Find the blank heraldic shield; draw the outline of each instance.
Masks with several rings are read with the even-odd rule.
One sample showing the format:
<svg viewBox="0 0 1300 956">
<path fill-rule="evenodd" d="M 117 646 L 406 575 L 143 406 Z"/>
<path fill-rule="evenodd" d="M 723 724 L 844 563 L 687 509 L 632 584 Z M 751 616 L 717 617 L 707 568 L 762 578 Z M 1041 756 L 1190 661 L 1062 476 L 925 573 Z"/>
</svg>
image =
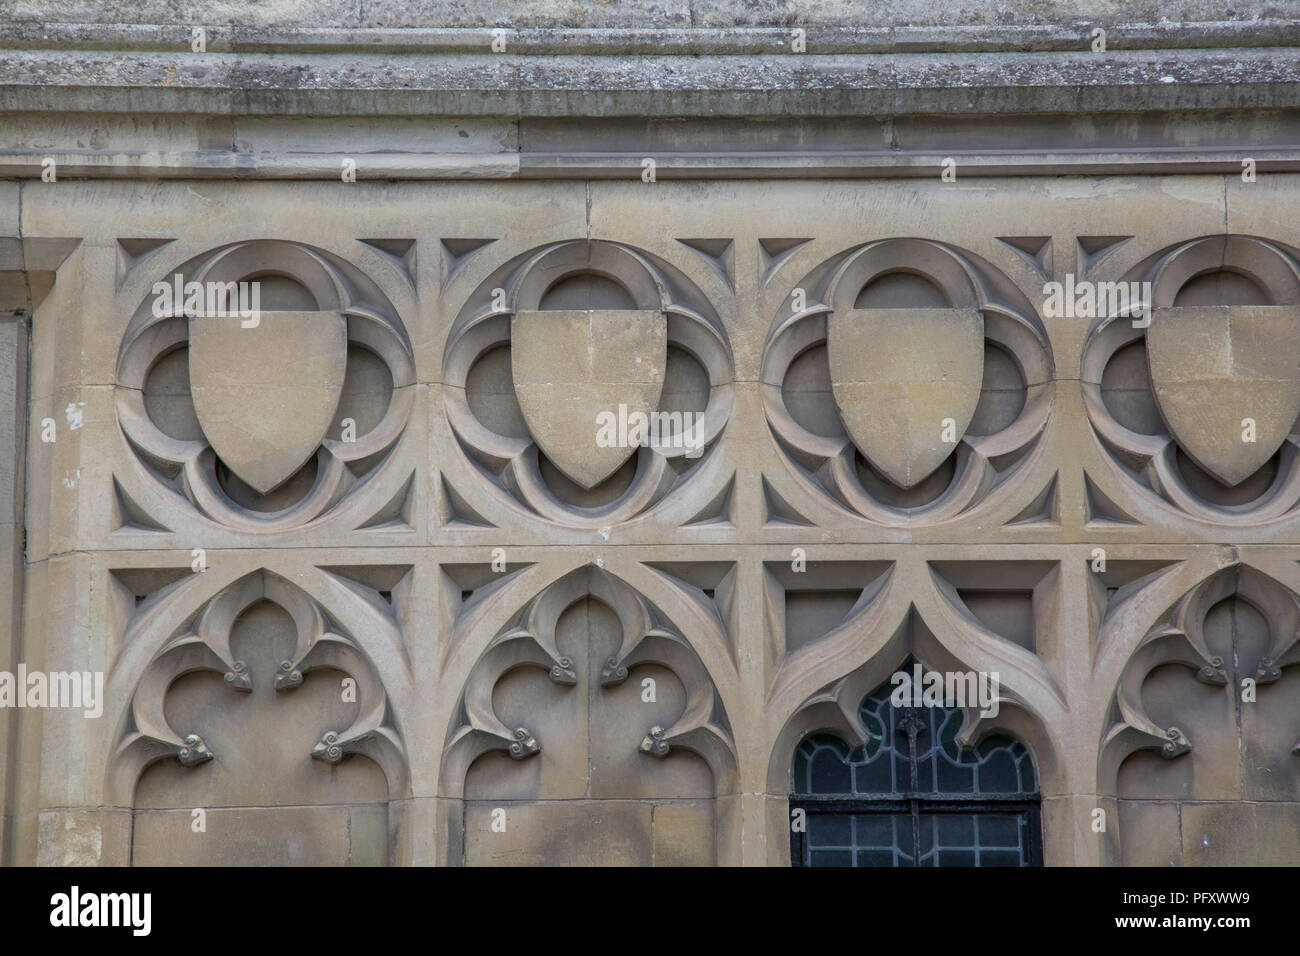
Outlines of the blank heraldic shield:
<svg viewBox="0 0 1300 956">
<path fill-rule="evenodd" d="M 668 331 L 661 293 L 647 270 L 622 267 L 614 278 L 615 259 L 626 260 L 629 255 L 607 247 L 572 246 L 543 253 L 517 288 L 511 328 L 513 380 L 520 409 L 541 451 L 570 479 L 589 490 L 613 474 L 637 450 L 631 443 L 603 445 L 597 441 L 597 417 L 604 412 L 617 414 L 620 408 L 648 416 L 657 409 L 663 388 L 667 356 Z M 588 292 L 585 301 L 542 304 L 547 292 L 574 275 L 600 276 L 631 297 L 637 308 L 611 308 Z"/>
<path fill-rule="evenodd" d="M 958 300 L 947 308 L 856 308 L 861 291 L 882 274 L 899 271 L 898 246 L 876 244 L 847 260 L 831 282 L 827 348 L 833 393 L 847 431 L 869 461 L 900 488 L 915 487 L 946 460 L 971 421 L 980 398 L 983 373 L 985 327 L 971 279 L 960 270 L 955 260 L 939 254 L 930 257 L 943 271 L 945 294 Z"/>
<path fill-rule="evenodd" d="M 1282 447 L 1300 414 L 1300 284 L 1285 255 L 1269 244 L 1240 237 L 1190 243 L 1171 252 L 1153 270 L 1152 294 L 1155 307 L 1145 339 L 1153 389 L 1162 417 L 1189 457 L 1226 486 L 1236 486 L 1260 469 Z M 1194 304 L 1178 298 L 1177 291 L 1206 266 L 1225 262 L 1240 269 L 1237 260 L 1250 262 L 1256 288 L 1263 289 L 1268 303 Z"/>
<path fill-rule="evenodd" d="M 316 452 L 337 409 L 347 366 L 347 324 L 342 312 L 333 307 L 310 311 L 271 309 L 246 319 L 242 314 L 189 315 L 189 369 L 195 412 L 216 454 L 237 476 L 263 495 L 286 481 Z M 239 247 L 212 261 L 195 276 L 200 283 L 230 282 L 258 269 L 255 248 Z M 317 266 L 313 294 L 328 292 L 327 302 L 337 297 Z"/>
</svg>

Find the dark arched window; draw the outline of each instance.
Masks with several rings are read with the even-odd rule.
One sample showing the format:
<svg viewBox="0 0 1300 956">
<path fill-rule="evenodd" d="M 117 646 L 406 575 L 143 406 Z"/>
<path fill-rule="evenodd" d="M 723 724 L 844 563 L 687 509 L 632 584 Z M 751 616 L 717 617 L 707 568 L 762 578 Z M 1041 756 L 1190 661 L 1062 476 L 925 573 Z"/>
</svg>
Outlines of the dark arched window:
<svg viewBox="0 0 1300 956">
<path fill-rule="evenodd" d="M 866 746 L 852 750 L 833 736 L 813 736 L 802 741 L 794 756 L 792 794 L 792 863 L 796 866 L 1042 866 L 1040 798 L 1032 759 L 1025 745 L 1007 736 L 989 736 L 972 749 L 962 749 L 955 739 L 963 721 L 961 708 L 944 706 L 896 707 L 890 702 L 891 687 L 886 685 L 863 700 L 859 715 L 868 737 Z"/>
</svg>

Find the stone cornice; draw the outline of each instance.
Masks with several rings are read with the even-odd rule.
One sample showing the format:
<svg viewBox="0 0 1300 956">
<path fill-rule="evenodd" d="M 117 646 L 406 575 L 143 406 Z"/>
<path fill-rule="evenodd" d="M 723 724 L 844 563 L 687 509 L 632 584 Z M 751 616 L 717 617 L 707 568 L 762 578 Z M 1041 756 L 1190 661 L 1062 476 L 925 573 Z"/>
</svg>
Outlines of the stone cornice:
<svg viewBox="0 0 1300 956">
<path fill-rule="evenodd" d="M 786 54 L 766 56 L 522 56 L 510 54 L 287 54 L 15 50 L 0 59 L 0 110 L 152 114 L 352 116 L 504 116 L 509 117 L 971 115 L 1007 113 L 1068 113 L 1287 108 L 1300 105 L 1297 50 L 1284 47 L 1229 50 L 975 54 Z"/>
<path fill-rule="evenodd" d="M 1210 21 L 1222 11 L 1194 0 L 1175 5 L 1186 21 L 1142 20 L 1141 4 L 1128 8 L 1129 23 L 1098 15 L 1105 3 L 1041 4 L 1042 23 L 998 24 L 993 12 L 950 9 L 950 3 L 892 4 L 846 4 L 825 10 L 794 2 L 766 11 L 724 0 L 642 9 L 514 5 L 501 25 L 474 26 L 456 6 L 427 0 L 412 13 L 367 3 L 364 23 L 351 4 L 312 0 L 277 9 L 281 22 L 259 24 L 260 8 L 224 8 L 229 22 L 203 23 L 195 10 L 167 25 L 148 2 L 128 12 L 153 24 L 122 24 L 113 4 L 64 0 L 52 4 L 53 23 L 34 20 L 22 0 L 10 0 L 0 46 L 0 178 L 31 178 L 53 157 L 61 177 L 335 179 L 344 159 L 356 158 L 358 179 L 639 178 L 644 157 L 655 158 L 660 178 L 927 176 L 947 157 L 979 175 L 1233 172 L 1247 155 L 1264 171 L 1300 170 L 1300 21 L 1278 19 L 1269 3 L 1247 3 L 1238 13 L 1255 19 Z M 1089 49 L 1093 23 L 1105 24 L 1106 52 Z M 205 28 L 205 53 L 190 50 L 191 29 Z M 806 53 L 790 49 L 794 28 L 806 29 Z"/>
<path fill-rule="evenodd" d="M 60 181 L 79 178 L 146 179 L 336 180 L 349 160 L 359 181 L 406 181 L 452 179 L 642 179 L 646 159 L 653 159 L 657 179 L 846 178 L 934 177 L 947 159 L 956 163 L 964 176 L 1239 174 L 1248 157 L 1260 172 L 1300 171 L 1300 109 L 1239 111 L 1140 111 L 1100 115 L 1081 121 L 1078 114 L 737 118 L 395 117 L 378 115 L 344 122 L 337 117 L 296 116 L 291 123 L 264 116 L 105 115 L 80 112 L 0 113 L 0 179 L 40 180 L 44 163 L 53 159 Z"/>
<path fill-rule="evenodd" d="M 187 52 L 193 27 L 203 26 L 209 53 L 380 53 L 396 55 L 430 53 L 486 53 L 499 36 L 513 55 L 760 55 L 790 53 L 794 28 L 803 29 L 807 52 L 817 55 L 915 53 L 1079 52 L 1091 50 L 1091 30 L 1100 25 L 1107 32 L 1107 49 L 1113 53 L 1175 49 L 1220 49 L 1250 47 L 1290 47 L 1300 45 L 1300 20 L 1270 19 L 1147 23 L 1097 18 L 1046 24 L 844 25 L 817 19 L 762 26 L 624 26 L 603 28 L 498 24 L 462 27 L 405 27 L 253 26 L 215 22 L 190 17 L 169 24 L 48 22 L 33 20 L 0 21 L 0 49 L 61 51 L 79 50 Z"/>
</svg>

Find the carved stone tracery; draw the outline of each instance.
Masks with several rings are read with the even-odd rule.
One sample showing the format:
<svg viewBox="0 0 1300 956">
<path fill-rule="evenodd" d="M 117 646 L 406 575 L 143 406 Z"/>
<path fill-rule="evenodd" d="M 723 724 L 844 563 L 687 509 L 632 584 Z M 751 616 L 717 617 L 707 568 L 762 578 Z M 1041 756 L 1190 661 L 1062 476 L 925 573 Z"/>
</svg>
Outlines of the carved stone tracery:
<svg viewBox="0 0 1300 956">
<path fill-rule="evenodd" d="M 1117 473 L 1128 483 L 1190 517 L 1222 525 L 1256 525 L 1290 515 L 1300 500 L 1300 438 L 1296 433 L 1300 397 L 1300 258 L 1281 244 L 1250 236 L 1224 235 L 1186 241 L 1146 259 L 1123 279 L 1150 289 L 1150 299 L 1138 299 L 1123 313 L 1099 317 L 1083 349 L 1083 392 L 1089 418 Z M 1161 421 L 1152 432 L 1138 430 L 1108 405 L 1104 385 L 1107 367 L 1125 348 L 1145 348 L 1151 390 Z M 1256 493 L 1244 502 L 1236 491 L 1249 485 Z M 1278 464 L 1271 478 L 1264 471 L 1274 458 Z M 1206 489 L 1216 486 L 1218 500 L 1206 497 Z M 1266 479 L 1256 485 L 1246 480 L 1258 475 Z M 1194 482 L 1198 468 L 1208 476 Z M 1150 308 L 1149 327 L 1142 313 Z"/>
<path fill-rule="evenodd" d="M 762 391 L 767 419 L 793 473 L 809 494 L 828 497 L 842 508 L 875 523 L 889 525 L 948 520 L 980 503 L 1023 462 L 1046 426 L 1051 407 L 1052 360 L 1047 338 L 1029 302 L 1005 277 L 967 253 L 945 243 L 920 239 L 887 239 L 860 245 L 829 260 L 800 282 L 790 300 L 795 310 L 777 320 L 766 344 L 762 375 Z M 789 371 L 800 356 L 825 345 L 839 428 L 822 423 L 818 432 L 801 422 L 788 405 L 783 390 Z M 1014 418 L 989 434 L 975 434 L 969 427 L 980 397 L 986 341 L 1012 358 L 1024 392 L 1023 404 Z M 901 276 L 918 281 L 945 304 L 936 306 L 920 302 L 910 293 L 884 307 L 859 307 L 858 302 L 876 282 Z M 889 501 L 899 491 L 913 490 L 955 454 L 955 471 L 920 501 Z M 859 470 L 859 456 L 885 481 L 881 491 L 871 491 Z"/>
<path fill-rule="evenodd" d="M 460 716 L 448 740 L 444 762 L 444 775 L 460 779 L 478 757 L 492 750 L 503 750 L 517 760 L 540 753 L 543 745 L 525 727 L 511 729 L 496 715 L 492 700 L 493 689 L 504 674 L 520 665 L 542 667 L 554 683 L 571 687 L 594 676 L 603 688 L 622 683 L 637 664 L 653 663 L 665 666 L 681 679 L 688 692 L 684 711 L 670 727 L 652 726 L 642 741 L 629 744 L 655 756 L 666 756 L 673 746 L 693 750 L 707 761 L 717 781 L 730 780 L 735 768 L 734 740 L 707 670 L 688 642 L 641 595 L 610 573 L 589 565 L 569 573 L 539 593 L 520 614 L 517 623 L 503 630 L 480 656 L 463 691 Z M 556 647 L 556 625 L 564 611 L 587 595 L 612 608 L 620 623 L 621 641 L 615 655 L 607 660 L 598 675 L 579 675 L 572 660 Z"/>
<path fill-rule="evenodd" d="M 236 243 L 181 263 L 159 279 L 164 285 L 202 283 L 201 288 L 258 282 L 267 286 L 260 316 L 226 315 L 195 314 L 184 299 L 168 304 L 152 294 L 139 305 L 123 339 L 117 366 L 116 406 L 119 424 L 139 466 L 137 476 L 152 497 L 181 513 L 195 511 L 217 523 L 243 532 L 272 532 L 298 528 L 330 512 L 357 487 L 380 474 L 402 436 L 413 407 L 414 361 L 403 325 L 383 293 L 355 267 L 319 249 L 301 243 L 257 240 Z M 351 350 L 375 355 L 386 367 L 392 390 L 385 410 L 374 426 L 357 434 L 326 432 L 335 417 L 350 418 L 348 408 L 338 409 Z M 188 354 L 191 409 L 180 417 L 195 416 L 187 436 L 178 437 L 176 425 L 160 426 L 147 405 L 150 376 L 165 358 L 183 348 Z"/>
<path fill-rule="evenodd" d="M 323 667 L 345 672 L 355 683 L 360 709 L 350 726 L 328 731 L 310 750 L 311 756 L 335 764 L 351 753 L 367 756 L 383 770 L 393 795 L 406 791 L 408 774 L 404 744 L 393 719 L 387 693 L 375 669 L 358 643 L 332 625 L 318 603 L 300 589 L 272 572 L 261 571 L 238 580 L 205 604 L 191 625 L 164 642 L 145 666 L 134 687 L 109 766 L 109 789 L 117 801 L 128 806 L 140 775 L 154 762 L 174 755 L 184 766 L 194 766 L 216 758 L 197 730 L 179 733 L 171 727 L 163 710 L 169 689 L 180 677 L 198 671 L 212 671 L 223 674 L 225 685 L 237 692 L 250 693 L 256 680 L 270 680 L 278 693 L 300 687 L 309 671 Z M 242 661 L 232 659 L 230 641 L 233 625 L 249 607 L 266 599 L 288 612 L 294 623 L 295 645 L 293 659 L 284 661 L 274 673 L 254 675 Z"/>
<path fill-rule="evenodd" d="M 1187 593 L 1155 627 L 1151 628 L 1131 654 L 1114 695 L 1114 721 L 1102 740 L 1099 775 L 1102 785 L 1113 786 L 1122 763 L 1138 750 L 1154 749 L 1170 760 L 1190 753 L 1195 743 L 1177 726 L 1161 727 L 1150 717 L 1143 696 L 1143 685 L 1155 669 L 1172 663 L 1192 670 L 1200 683 L 1220 687 L 1234 684 L 1233 674 L 1247 674 L 1257 685 L 1279 681 L 1284 666 L 1300 662 L 1300 597 L 1256 569 L 1240 564 L 1220 569 Z M 1207 614 L 1218 603 L 1237 596 L 1260 610 L 1269 624 L 1269 642 L 1256 661 L 1228 661 L 1210 648 L 1204 631 Z M 1241 695 L 1243 687 L 1230 686 L 1230 694 Z"/>
<path fill-rule="evenodd" d="M 573 240 L 544 247 L 512 260 L 471 297 L 449 334 L 444 367 L 447 415 L 458 439 L 501 500 L 547 521 L 573 526 L 597 528 L 629 520 L 653 507 L 701 467 L 732 415 L 731 352 L 720 322 L 701 293 L 676 270 L 629 246 L 613 242 Z M 689 431 L 684 417 L 668 423 L 666 440 L 640 446 L 605 447 L 598 443 L 598 415 L 655 414 L 672 357 L 667 350 L 675 350 L 704 372 L 709 386 L 704 406 L 694 411 Z M 504 435 L 475 415 L 466 390 L 476 366 L 491 352 L 511 346 L 511 378 L 527 434 Z M 584 505 L 547 474 L 548 461 L 576 485 L 576 493 L 598 489 L 607 501 Z M 574 282 L 593 281 L 593 293 L 562 296 L 554 303 L 555 290 Z M 620 489 L 610 475 L 633 468 Z"/>
</svg>

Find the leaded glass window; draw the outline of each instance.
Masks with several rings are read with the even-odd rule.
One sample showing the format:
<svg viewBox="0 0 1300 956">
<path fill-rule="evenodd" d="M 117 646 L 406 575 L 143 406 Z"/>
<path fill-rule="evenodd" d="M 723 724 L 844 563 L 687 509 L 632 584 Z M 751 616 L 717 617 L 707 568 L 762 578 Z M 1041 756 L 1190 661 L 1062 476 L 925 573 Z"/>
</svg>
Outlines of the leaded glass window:
<svg viewBox="0 0 1300 956">
<path fill-rule="evenodd" d="M 891 688 L 887 684 L 864 699 L 859 714 L 869 740 L 863 748 L 851 749 L 834 736 L 812 736 L 801 742 L 794 757 L 791 809 L 803 809 L 804 830 L 792 829 L 792 864 L 799 866 L 1041 866 L 1042 856 L 1038 786 L 1031 756 L 1023 744 L 1007 736 L 989 736 L 972 749 L 961 748 L 955 740 L 963 719 L 961 708 L 941 706 L 895 707 L 890 698 Z"/>
</svg>

